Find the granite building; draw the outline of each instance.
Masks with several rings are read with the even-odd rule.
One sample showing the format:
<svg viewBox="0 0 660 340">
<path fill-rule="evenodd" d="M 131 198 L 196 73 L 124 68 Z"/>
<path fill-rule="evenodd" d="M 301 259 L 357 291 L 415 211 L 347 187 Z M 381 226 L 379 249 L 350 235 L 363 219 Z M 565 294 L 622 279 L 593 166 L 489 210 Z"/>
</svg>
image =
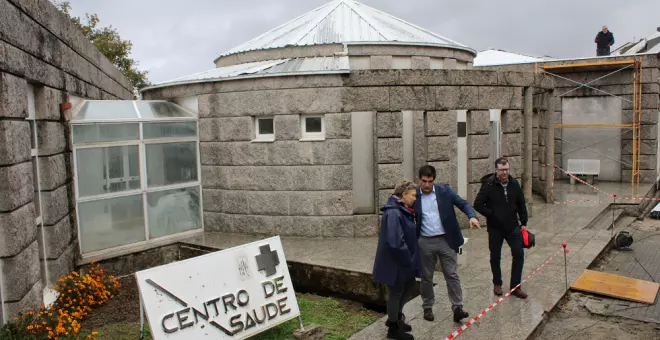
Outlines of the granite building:
<svg viewBox="0 0 660 340">
<path fill-rule="evenodd" d="M 528 190 L 531 196 L 531 173 L 546 171 L 538 165 L 549 163 L 537 158 L 524 165 L 523 133 L 525 104 L 531 138 L 533 108 L 540 117 L 553 100 L 548 94 L 553 87 L 552 78 L 530 72 L 501 72 L 476 70 L 471 66 L 476 53 L 473 49 L 357 2 L 341 0 L 328 3 L 220 55 L 215 61 L 216 68 L 158 84 L 142 91 L 144 98 L 170 100 L 199 114 L 204 222 L 206 231 L 322 237 L 355 237 L 376 235 L 379 223 L 379 210 L 397 181 L 403 178 L 415 179 L 417 168 L 426 163 L 437 166 L 439 182 L 448 183 L 466 199 L 472 200 L 479 187 L 479 179 L 494 168 L 493 161 L 499 155 L 511 157 L 513 173 L 521 179 L 525 169 L 529 172 Z"/>
<path fill-rule="evenodd" d="M 0 95 L 0 325 L 25 308 L 34 308 L 54 297 L 48 289 L 58 277 L 73 270 L 79 253 L 72 184 L 71 152 L 68 124 L 61 113 L 80 99 L 132 99 L 132 89 L 128 81 L 70 22 L 52 3 L 46 0 L 30 1 L 0 0 Z"/>
</svg>

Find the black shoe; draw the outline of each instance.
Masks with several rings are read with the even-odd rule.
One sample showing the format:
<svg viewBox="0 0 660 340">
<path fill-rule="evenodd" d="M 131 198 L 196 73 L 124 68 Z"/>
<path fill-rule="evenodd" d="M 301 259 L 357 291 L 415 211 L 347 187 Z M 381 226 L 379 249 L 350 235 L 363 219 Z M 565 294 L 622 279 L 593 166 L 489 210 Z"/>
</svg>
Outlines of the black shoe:
<svg viewBox="0 0 660 340">
<path fill-rule="evenodd" d="M 424 311 L 424 319 L 428 321 L 434 321 L 434 315 L 431 308 L 425 308 Z"/>
<path fill-rule="evenodd" d="M 407 333 L 401 328 L 400 321 L 395 322 L 391 322 L 387 321 L 386 323 L 388 327 L 388 331 L 387 336 L 388 339 L 399 340 L 414 340 L 414 338 L 411 334 Z"/>
<path fill-rule="evenodd" d="M 523 291 L 521 287 L 519 287 L 519 288 L 514 291 L 513 291 L 511 295 L 513 295 L 521 299 L 526 299 L 528 296 L 528 294 Z"/>
<path fill-rule="evenodd" d="M 453 318 L 454 322 L 460 322 L 462 318 L 463 319 L 466 318 L 470 315 L 461 308 L 463 307 L 457 307 L 454 311 Z"/>
<path fill-rule="evenodd" d="M 409 324 L 405 323 L 405 315 L 402 313 L 400 313 L 399 316 L 399 327 L 405 332 L 409 332 L 413 329 L 412 328 Z"/>
</svg>

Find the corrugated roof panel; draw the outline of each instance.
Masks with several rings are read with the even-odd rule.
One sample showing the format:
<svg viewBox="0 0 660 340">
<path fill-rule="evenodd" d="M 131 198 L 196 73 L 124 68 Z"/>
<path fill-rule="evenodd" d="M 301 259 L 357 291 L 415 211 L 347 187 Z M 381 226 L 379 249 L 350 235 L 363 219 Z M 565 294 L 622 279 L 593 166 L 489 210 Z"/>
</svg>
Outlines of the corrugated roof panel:
<svg viewBox="0 0 660 340">
<path fill-rule="evenodd" d="M 217 68 L 170 80 L 154 85 L 155 86 L 171 85 L 177 83 L 187 83 L 208 80 L 215 80 L 253 74 L 282 74 L 301 73 L 339 71 L 350 71 L 349 60 L 347 56 L 338 56 L 336 57 L 315 57 L 284 59 L 250 63 L 229 66 Z"/>
<path fill-rule="evenodd" d="M 473 61 L 473 66 L 477 67 L 482 66 L 487 66 L 511 64 L 526 63 L 546 61 L 552 60 L 552 58 L 531 56 L 499 50 L 487 50 L 476 53 L 478 54 Z"/>
<path fill-rule="evenodd" d="M 261 74 L 293 73 L 300 73 L 338 71 L 350 71 L 348 56 L 338 56 L 336 57 L 317 57 L 295 58 L 270 68 L 262 70 L 257 73 Z"/>
<path fill-rule="evenodd" d="M 240 52 L 282 47 L 292 45 L 307 45 L 352 42 L 378 42 L 382 41 L 454 45 L 458 47 L 467 47 L 450 39 L 446 38 L 363 4 L 350 0 L 336 0 L 313 10 L 253 39 L 232 49 L 223 55 L 227 55 Z"/>
<path fill-rule="evenodd" d="M 660 52 L 660 42 L 657 40 L 660 39 L 660 32 L 655 32 L 641 40 L 625 52 L 620 55 L 631 55 L 639 53 L 649 53 Z"/>
<path fill-rule="evenodd" d="M 182 82 L 186 82 L 209 79 L 233 77 L 243 74 L 252 74 L 262 70 L 283 63 L 289 59 L 280 59 L 278 60 L 274 60 L 240 64 L 217 68 L 173 79 L 159 83 L 159 85 L 164 84 Z"/>
</svg>

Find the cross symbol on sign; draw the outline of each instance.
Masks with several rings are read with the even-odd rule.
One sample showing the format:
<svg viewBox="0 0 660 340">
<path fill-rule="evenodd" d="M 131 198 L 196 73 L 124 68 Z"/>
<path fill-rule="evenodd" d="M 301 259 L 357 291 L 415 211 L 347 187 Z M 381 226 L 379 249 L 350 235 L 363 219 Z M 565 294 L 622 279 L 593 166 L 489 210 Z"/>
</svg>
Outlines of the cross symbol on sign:
<svg viewBox="0 0 660 340">
<path fill-rule="evenodd" d="M 276 274 L 276 266 L 279 265 L 279 257 L 276 250 L 271 250 L 269 245 L 259 246 L 260 254 L 255 256 L 257 263 L 257 270 L 264 270 L 267 277 Z"/>
</svg>

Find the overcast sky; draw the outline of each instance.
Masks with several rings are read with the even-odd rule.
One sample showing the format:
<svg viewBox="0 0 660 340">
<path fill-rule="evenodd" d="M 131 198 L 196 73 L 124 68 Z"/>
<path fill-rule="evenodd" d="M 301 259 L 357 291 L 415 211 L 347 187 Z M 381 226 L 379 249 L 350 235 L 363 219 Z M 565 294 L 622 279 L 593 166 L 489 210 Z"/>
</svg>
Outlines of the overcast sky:
<svg viewBox="0 0 660 340">
<path fill-rule="evenodd" d="M 362 0 L 363 3 L 466 45 L 478 51 L 493 48 L 534 55 L 546 55 L 565 58 L 595 56 L 594 37 L 605 23 L 615 35 L 616 47 L 634 38 L 639 39 L 653 33 L 660 24 L 660 0 L 636 0 L 632 1 L 608 0 L 559 0 L 551 1 L 507 0 Z M 188 0 L 184 1 L 160 0 L 70 0 L 73 16 L 84 16 L 85 12 L 98 14 L 102 26 L 112 26 L 117 28 L 122 38 L 133 41 L 132 57 L 140 63 L 139 68 L 149 71 L 149 80 L 154 83 L 214 68 L 213 60 L 226 51 L 300 15 L 329 2 L 325 0 Z"/>
</svg>

